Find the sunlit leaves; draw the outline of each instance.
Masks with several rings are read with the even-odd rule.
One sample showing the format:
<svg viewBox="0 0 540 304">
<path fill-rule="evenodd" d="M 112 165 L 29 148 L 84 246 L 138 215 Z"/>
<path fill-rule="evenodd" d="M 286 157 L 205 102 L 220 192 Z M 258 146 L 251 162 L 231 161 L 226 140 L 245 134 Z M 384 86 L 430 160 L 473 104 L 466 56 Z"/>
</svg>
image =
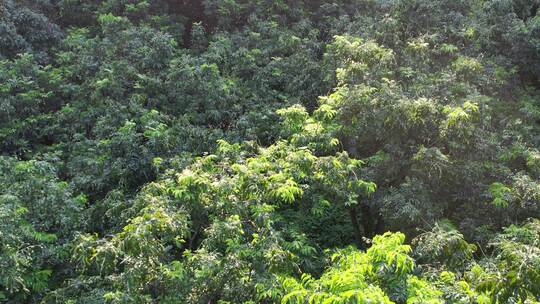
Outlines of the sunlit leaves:
<svg viewBox="0 0 540 304">
<path fill-rule="evenodd" d="M 283 288 L 288 292 L 282 299 L 282 303 L 394 303 L 390 298 L 394 285 L 405 284 L 407 303 L 443 303 L 440 297 L 442 293 L 425 280 L 411 275 L 414 265 L 412 258 L 408 255 L 411 247 L 403 244 L 405 235 L 398 233 L 388 233 L 374 237 L 372 247 L 363 252 L 350 248 L 338 252 L 332 256 L 332 266 L 326 270 L 318 280 L 304 273 L 299 281 L 289 278 L 283 278 Z"/>
<path fill-rule="evenodd" d="M 445 107 L 444 112 L 447 116 L 446 123 L 447 127 L 456 127 L 456 125 L 460 124 L 462 125 L 468 121 L 474 118 L 474 115 L 477 115 L 479 111 L 478 105 L 467 101 L 460 107 Z"/>
<path fill-rule="evenodd" d="M 407 304 L 418 304 L 422 303 L 429 304 L 441 304 L 445 303 L 442 298 L 442 292 L 438 290 L 431 284 L 427 281 L 416 277 L 411 275 L 407 281 L 407 291 L 408 293 Z"/>
<path fill-rule="evenodd" d="M 492 204 L 497 207 L 502 208 L 507 208 L 509 205 L 510 200 L 511 202 L 511 189 L 501 183 L 497 182 L 490 185 L 488 190 L 491 195 L 493 198 Z"/>
<path fill-rule="evenodd" d="M 366 253 L 377 267 L 380 267 L 378 271 L 389 271 L 394 272 L 398 275 L 403 275 L 411 272 L 414 266 L 414 262 L 412 258 L 408 256 L 411 250 L 410 245 L 404 245 L 405 235 L 401 233 L 386 233 L 374 237 L 372 247 L 369 248 Z"/>
<path fill-rule="evenodd" d="M 299 198 L 303 193 L 303 191 L 293 179 L 286 179 L 283 175 L 278 173 L 268 177 L 270 183 L 279 184 L 275 189 L 270 189 L 270 194 L 282 201 L 288 203 L 293 203 L 295 200 L 295 198 Z"/>
<path fill-rule="evenodd" d="M 356 84 L 360 83 L 371 84 L 380 77 L 388 77 L 390 74 L 386 68 L 392 65 L 394 61 L 394 55 L 392 51 L 384 48 L 373 41 L 363 41 L 361 38 L 348 36 L 334 36 L 334 42 L 328 46 L 327 60 L 335 64 L 337 68 L 336 72 L 336 76 L 340 84 L 344 85 L 349 84 Z"/>
</svg>

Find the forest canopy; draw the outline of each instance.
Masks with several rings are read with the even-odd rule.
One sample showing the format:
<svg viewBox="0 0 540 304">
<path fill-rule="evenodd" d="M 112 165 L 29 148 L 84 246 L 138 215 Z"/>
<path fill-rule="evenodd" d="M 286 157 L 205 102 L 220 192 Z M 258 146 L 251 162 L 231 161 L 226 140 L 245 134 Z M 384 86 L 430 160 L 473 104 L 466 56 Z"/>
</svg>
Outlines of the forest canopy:
<svg viewBox="0 0 540 304">
<path fill-rule="evenodd" d="M 540 0 L 55 0 L 2 0 L 0 8 L 0 303 L 189 303 L 193 304 L 260 303 L 534 304 L 540 302 Z"/>
</svg>

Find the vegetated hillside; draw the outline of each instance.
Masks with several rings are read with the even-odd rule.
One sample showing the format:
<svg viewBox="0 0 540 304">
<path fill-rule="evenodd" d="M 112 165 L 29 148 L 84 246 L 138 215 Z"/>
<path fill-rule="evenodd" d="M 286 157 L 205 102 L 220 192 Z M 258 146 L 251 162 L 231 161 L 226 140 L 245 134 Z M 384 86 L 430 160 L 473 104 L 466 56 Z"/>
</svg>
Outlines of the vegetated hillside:
<svg viewBox="0 0 540 304">
<path fill-rule="evenodd" d="M 3 0 L 0 5 L 0 303 L 431 303 L 525 304 L 540 303 L 540 0 L 348 0 L 344 1 L 240 0 Z"/>
</svg>

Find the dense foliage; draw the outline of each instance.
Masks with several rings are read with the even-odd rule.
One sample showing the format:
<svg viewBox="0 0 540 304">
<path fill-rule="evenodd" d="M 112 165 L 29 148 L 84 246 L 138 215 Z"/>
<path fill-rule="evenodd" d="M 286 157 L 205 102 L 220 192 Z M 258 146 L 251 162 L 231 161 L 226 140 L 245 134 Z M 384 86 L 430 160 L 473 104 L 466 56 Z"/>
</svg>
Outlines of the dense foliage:
<svg viewBox="0 0 540 304">
<path fill-rule="evenodd" d="M 540 304 L 540 0 L 319 0 L 315 1 L 261 0 L 2 0 L 0 8 L 0 303 L 425 303 Z"/>
</svg>

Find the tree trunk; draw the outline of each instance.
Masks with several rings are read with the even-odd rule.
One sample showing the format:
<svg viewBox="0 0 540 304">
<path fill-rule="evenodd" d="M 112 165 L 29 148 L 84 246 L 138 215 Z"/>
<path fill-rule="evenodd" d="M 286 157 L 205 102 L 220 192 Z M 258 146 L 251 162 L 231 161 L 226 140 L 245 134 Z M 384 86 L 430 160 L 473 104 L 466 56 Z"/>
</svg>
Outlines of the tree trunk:
<svg viewBox="0 0 540 304">
<path fill-rule="evenodd" d="M 357 213 L 356 206 L 351 206 L 350 208 L 349 206 L 349 211 L 351 222 L 354 232 L 358 247 L 362 249 L 366 249 L 365 243 L 364 242 L 362 238 L 365 234 L 363 227 L 359 224 L 358 219 Z"/>
</svg>

